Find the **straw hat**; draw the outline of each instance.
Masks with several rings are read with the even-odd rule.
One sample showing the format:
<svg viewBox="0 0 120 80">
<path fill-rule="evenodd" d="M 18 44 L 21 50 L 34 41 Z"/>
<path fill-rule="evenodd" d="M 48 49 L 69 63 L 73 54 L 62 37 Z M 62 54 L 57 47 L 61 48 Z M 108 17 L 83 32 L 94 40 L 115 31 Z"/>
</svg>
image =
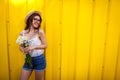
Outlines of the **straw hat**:
<svg viewBox="0 0 120 80">
<path fill-rule="evenodd" d="M 28 12 L 26 17 L 25 20 L 26 23 L 28 19 L 32 14 L 36 13 L 40 15 L 41 17 L 41 13 L 38 11 L 30 11 L 31 12 Z"/>
</svg>

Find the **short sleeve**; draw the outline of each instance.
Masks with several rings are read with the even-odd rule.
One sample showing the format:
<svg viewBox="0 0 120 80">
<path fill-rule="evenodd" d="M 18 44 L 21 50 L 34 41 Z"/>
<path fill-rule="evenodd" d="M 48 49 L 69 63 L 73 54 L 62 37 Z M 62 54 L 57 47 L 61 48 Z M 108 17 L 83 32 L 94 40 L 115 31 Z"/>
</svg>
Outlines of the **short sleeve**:
<svg viewBox="0 0 120 80">
<path fill-rule="evenodd" d="M 44 34 L 44 30 L 41 29 L 38 31 Z"/>
<path fill-rule="evenodd" d="M 23 29 L 20 33 L 21 36 L 24 36 L 25 32 Z"/>
</svg>

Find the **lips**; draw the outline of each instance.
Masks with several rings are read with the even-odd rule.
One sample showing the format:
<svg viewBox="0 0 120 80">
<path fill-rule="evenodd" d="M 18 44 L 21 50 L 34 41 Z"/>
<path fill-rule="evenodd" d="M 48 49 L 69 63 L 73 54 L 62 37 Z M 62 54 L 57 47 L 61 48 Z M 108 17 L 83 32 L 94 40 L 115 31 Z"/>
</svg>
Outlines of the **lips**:
<svg viewBox="0 0 120 80">
<path fill-rule="evenodd" d="M 33 24 L 38 25 L 40 24 L 36 22 Z"/>
<path fill-rule="evenodd" d="M 39 25 L 37 22 L 33 24 L 35 26 L 33 27 L 38 27 Z"/>
</svg>

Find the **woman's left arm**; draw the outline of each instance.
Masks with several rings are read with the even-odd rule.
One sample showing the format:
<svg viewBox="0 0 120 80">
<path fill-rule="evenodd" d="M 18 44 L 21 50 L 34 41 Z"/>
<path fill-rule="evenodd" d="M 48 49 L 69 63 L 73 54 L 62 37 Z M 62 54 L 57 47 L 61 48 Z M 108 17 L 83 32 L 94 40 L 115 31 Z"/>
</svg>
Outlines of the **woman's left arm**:
<svg viewBox="0 0 120 80">
<path fill-rule="evenodd" d="M 42 49 L 47 48 L 47 43 L 45 35 L 43 30 L 42 29 L 39 33 L 39 37 L 41 41 L 41 45 L 36 46 L 35 50 L 36 49 Z"/>
</svg>

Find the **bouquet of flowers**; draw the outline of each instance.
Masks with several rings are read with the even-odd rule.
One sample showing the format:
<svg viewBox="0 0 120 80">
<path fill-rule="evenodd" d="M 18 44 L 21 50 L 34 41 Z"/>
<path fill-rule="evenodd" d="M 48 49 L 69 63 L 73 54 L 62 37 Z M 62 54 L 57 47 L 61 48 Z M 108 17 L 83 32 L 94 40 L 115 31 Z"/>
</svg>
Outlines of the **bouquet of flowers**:
<svg viewBox="0 0 120 80">
<path fill-rule="evenodd" d="M 18 43 L 21 47 L 25 48 L 29 46 L 30 44 L 30 43 L 27 38 L 28 37 L 23 36 L 19 36 L 16 41 L 16 43 Z M 25 62 L 25 64 L 29 65 L 30 67 L 34 66 L 32 64 L 32 59 L 29 53 L 29 51 L 26 55 Z"/>
</svg>

